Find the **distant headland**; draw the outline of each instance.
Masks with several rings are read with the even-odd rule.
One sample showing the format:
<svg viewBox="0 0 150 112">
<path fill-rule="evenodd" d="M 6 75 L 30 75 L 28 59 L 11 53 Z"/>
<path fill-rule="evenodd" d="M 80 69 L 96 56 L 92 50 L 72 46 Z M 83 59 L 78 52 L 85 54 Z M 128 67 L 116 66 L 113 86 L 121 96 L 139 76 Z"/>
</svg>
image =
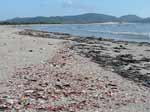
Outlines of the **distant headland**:
<svg viewBox="0 0 150 112">
<path fill-rule="evenodd" d="M 0 22 L 1 25 L 10 24 L 80 24 L 97 23 L 112 22 L 116 22 L 123 23 L 121 22 L 136 23 L 150 23 L 150 18 L 144 18 L 134 15 L 126 15 L 119 17 L 117 17 L 109 15 L 103 14 L 91 13 L 87 13 L 85 14 L 70 16 L 61 16 L 45 17 L 41 16 L 35 17 L 33 17 L 15 18 L 3 21 Z"/>
</svg>

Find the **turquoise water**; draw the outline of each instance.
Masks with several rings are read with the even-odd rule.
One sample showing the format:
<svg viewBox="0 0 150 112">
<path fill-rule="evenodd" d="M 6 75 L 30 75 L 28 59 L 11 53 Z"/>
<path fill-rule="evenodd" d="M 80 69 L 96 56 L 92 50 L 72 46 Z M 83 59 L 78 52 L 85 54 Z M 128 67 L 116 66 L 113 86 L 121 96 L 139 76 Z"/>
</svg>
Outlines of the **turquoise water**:
<svg viewBox="0 0 150 112">
<path fill-rule="evenodd" d="M 88 36 L 100 37 L 113 39 L 120 40 L 142 42 L 150 42 L 150 24 L 146 24 L 134 23 L 109 23 L 105 24 L 63 24 L 45 25 L 35 25 L 31 26 L 32 29 L 39 30 L 47 31 L 52 32 L 57 32 L 68 33 L 77 36 L 90 37 Z"/>
</svg>

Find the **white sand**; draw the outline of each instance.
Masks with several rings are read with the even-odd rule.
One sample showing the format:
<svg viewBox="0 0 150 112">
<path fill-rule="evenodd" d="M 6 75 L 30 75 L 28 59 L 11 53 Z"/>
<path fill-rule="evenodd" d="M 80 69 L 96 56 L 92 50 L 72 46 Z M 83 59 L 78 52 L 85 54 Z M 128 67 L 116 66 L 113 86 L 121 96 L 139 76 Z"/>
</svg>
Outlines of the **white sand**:
<svg viewBox="0 0 150 112">
<path fill-rule="evenodd" d="M 2 81 L 9 78 L 15 70 L 15 69 L 20 68 L 31 65 L 34 65 L 42 62 L 52 57 L 55 53 L 61 46 L 63 41 L 61 40 L 54 39 L 50 39 L 36 38 L 28 36 L 22 36 L 17 34 L 16 32 L 20 31 L 20 29 L 12 28 L 9 26 L 0 26 L 0 80 L 2 80 Z M 32 52 L 30 51 L 31 49 L 32 51 Z"/>
</svg>

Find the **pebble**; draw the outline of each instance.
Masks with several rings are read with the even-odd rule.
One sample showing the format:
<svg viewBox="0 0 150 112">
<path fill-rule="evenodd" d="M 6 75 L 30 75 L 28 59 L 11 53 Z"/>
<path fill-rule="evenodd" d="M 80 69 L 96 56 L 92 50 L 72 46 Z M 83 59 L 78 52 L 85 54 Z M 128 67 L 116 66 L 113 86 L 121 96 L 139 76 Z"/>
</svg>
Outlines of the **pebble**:
<svg viewBox="0 0 150 112">
<path fill-rule="evenodd" d="M 33 52 L 33 50 L 29 50 L 29 52 Z"/>
</svg>

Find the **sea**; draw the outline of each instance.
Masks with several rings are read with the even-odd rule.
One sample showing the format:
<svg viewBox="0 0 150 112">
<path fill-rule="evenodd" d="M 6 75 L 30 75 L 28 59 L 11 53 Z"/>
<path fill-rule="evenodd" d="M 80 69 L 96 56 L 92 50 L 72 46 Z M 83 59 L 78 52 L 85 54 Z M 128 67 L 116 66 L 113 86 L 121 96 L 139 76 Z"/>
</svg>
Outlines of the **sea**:
<svg viewBox="0 0 150 112">
<path fill-rule="evenodd" d="M 150 42 L 150 24 L 146 23 L 95 23 L 93 24 L 59 24 L 41 25 L 35 25 L 27 26 L 31 28 L 30 29 L 46 31 L 53 32 L 58 32 L 67 33 L 76 36 L 87 37 L 91 37 L 91 36 L 96 38 L 103 37 L 101 38 L 111 39 L 127 41 L 142 42 Z"/>
</svg>

